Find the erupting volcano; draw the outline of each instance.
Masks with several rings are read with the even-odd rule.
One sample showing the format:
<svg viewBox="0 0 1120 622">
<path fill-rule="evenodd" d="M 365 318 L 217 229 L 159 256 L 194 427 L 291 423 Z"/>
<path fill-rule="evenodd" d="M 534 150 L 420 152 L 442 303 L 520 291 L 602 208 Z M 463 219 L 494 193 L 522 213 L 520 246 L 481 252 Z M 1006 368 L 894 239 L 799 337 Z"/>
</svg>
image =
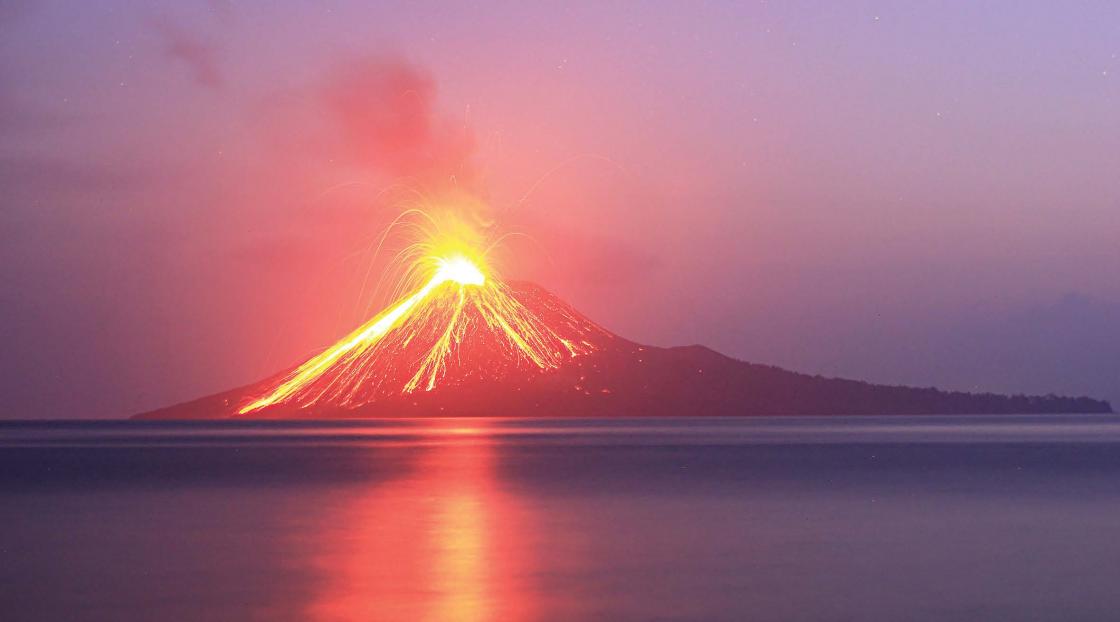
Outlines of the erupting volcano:
<svg viewBox="0 0 1120 622">
<path fill-rule="evenodd" d="M 458 218 L 410 209 L 390 227 L 410 231 L 412 239 L 391 261 L 401 275 L 390 305 L 341 340 L 287 372 L 249 386 L 140 415 L 144 418 L 310 418 L 427 416 L 706 416 L 808 414 L 895 414 L 1111 412 L 1109 403 L 1085 398 L 982 395 L 888 386 L 806 375 L 732 359 L 700 346 L 661 348 L 640 345 L 608 332 L 544 289 L 531 283 L 503 281 L 487 260 L 495 243 Z"/>
<path fill-rule="evenodd" d="M 410 403 L 415 407 L 430 394 L 522 384 L 561 368 L 578 357 L 615 348 L 632 349 L 636 347 L 601 328 L 552 295 L 531 283 L 503 282 L 489 264 L 488 253 L 496 244 L 454 214 L 409 210 L 389 230 L 406 230 L 414 239 L 391 262 L 403 276 L 397 286 L 395 301 L 341 340 L 289 371 L 250 387 L 223 394 L 220 408 L 211 409 L 212 399 L 204 399 L 207 414 L 253 417 L 334 416 L 363 412 L 379 404 L 394 403 L 415 396 Z"/>
<path fill-rule="evenodd" d="M 376 316 L 336 344 L 306 362 L 237 411 L 240 415 L 284 404 L 304 409 L 320 405 L 352 409 L 393 397 L 475 383 L 502 382 L 559 368 L 572 358 L 607 348 L 615 338 L 564 304 L 534 287 L 522 284 L 508 285 L 494 278 L 488 278 L 480 262 L 458 253 L 448 256 L 429 256 L 430 276 L 424 285 Z"/>
</svg>

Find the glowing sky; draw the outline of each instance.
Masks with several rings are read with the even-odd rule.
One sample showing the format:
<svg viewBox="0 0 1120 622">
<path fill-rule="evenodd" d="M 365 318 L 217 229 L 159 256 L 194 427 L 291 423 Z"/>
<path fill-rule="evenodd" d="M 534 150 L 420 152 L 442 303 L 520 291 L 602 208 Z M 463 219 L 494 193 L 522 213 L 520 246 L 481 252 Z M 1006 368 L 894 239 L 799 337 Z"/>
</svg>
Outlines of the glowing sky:
<svg viewBox="0 0 1120 622">
<path fill-rule="evenodd" d="M 1072 392 L 1120 400 L 1120 6 L 1113 2 L 1060 3 L 1039 1 L 655 3 L 639 3 L 239 2 L 5 2 L 0 9 L 0 382 L 7 417 L 118 416 L 259 380 L 349 332 L 382 300 L 358 300 L 368 243 L 397 212 L 384 190 L 405 177 L 413 187 L 454 186 L 481 194 L 506 226 L 534 236 L 509 245 L 505 273 L 541 282 L 603 325 L 634 340 L 661 345 L 702 343 L 744 359 L 876 381 L 1003 391 Z"/>
</svg>

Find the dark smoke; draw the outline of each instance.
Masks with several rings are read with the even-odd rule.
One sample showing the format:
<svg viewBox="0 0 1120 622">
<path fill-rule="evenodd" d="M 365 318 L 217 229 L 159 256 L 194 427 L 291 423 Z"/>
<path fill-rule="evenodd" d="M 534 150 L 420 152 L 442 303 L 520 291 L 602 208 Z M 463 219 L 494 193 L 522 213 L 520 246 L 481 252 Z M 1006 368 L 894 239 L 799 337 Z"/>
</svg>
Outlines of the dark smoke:
<svg viewBox="0 0 1120 622">
<path fill-rule="evenodd" d="M 153 21 L 153 27 L 163 40 L 165 56 L 174 61 L 183 63 L 191 73 L 193 78 L 199 85 L 214 89 L 220 88 L 224 82 L 217 57 L 217 53 L 214 47 L 170 20 L 162 19 Z"/>
<path fill-rule="evenodd" d="M 472 159 L 475 148 L 474 136 L 467 124 L 437 115 L 435 104 L 437 91 L 434 79 L 429 73 L 407 62 L 384 59 L 366 59 L 343 66 L 334 73 L 324 93 L 324 100 L 335 122 L 347 154 L 358 163 L 424 188 L 473 188 L 477 181 Z"/>
</svg>

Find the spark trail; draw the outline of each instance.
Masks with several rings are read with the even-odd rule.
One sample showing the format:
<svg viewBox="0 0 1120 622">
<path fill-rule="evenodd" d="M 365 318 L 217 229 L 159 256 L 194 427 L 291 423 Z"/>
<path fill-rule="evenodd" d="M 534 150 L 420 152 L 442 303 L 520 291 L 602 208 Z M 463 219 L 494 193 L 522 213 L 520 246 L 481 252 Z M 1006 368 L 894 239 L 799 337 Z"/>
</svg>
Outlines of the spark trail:
<svg viewBox="0 0 1120 622">
<path fill-rule="evenodd" d="M 397 256 L 408 261 L 404 271 L 410 281 L 422 283 L 338 342 L 302 364 L 239 408 L 240 415 L 274 406 L 358 408 L 381 398 L 437 389 L 442 386 L 540 372 L 559 367 L 565 360 L 598 350 L 612 335 L 571 310 L 534 296 L 531 291 L 521 291 L 502 282 L 488 266 L 478 235 L 455 219 L 438 219 L 422 214 L 429 226 L 418 229 L 424 237 Z"/>
</svg>

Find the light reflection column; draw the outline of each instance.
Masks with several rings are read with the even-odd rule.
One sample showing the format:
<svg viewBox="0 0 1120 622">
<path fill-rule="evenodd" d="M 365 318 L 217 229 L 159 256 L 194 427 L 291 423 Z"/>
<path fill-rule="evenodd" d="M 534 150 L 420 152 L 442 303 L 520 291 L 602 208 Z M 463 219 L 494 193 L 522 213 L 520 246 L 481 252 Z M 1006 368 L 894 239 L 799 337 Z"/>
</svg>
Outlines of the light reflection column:
<svg viewBox="0 0 1120 622">
<path fill-rule="evenodd" d="M 353 500 L 344 499 L 328 512 L 321 539 L 315 539 L 315 568 L 322 582 L 307 610 L 309 618 L 317 620 L 532 620 L 538 599 L 531 581 L 534 573 L 532 527 L 529 515 L 515 495 L 504 490 L 495 465 L 501 445 L 489 438 L 486 429 L 433 421 L 422 446 L 409 454 L 414 462 L 409 475 L 359 492 Z"/>
</svg>

